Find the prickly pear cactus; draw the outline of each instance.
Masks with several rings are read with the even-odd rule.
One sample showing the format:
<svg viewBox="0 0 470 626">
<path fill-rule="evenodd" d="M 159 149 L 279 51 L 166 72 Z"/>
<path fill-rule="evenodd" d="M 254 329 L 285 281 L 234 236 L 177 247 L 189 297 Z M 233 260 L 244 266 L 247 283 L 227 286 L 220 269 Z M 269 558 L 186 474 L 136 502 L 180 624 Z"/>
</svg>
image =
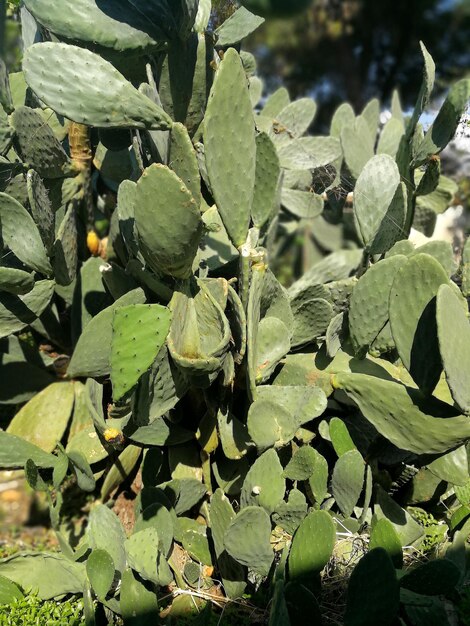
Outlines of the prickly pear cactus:
<svg viewBox="0 0 470 626">
<path fill-rule="evenodd" d="M 42 599 L 82 593 L 91 625 L 98 602 L 129 624 L 159 618 L 159 601 L 175 590 L 172 610 L 178 611 L 178 591 L 205 594 L 216 582 L 227 599 L 255 593 L 271 608 L 269 624 L 298 624 L 308 615 L 320 622 L 322 572 L 343 567 L 346 547 L 353 566 L 344 624 L 412 623 L 421 609 L 442 616 L 439 577 L 446 578 L 445 596 L 457 598 L 466 575 L 464 551 L 469 515 L 467 446 L 470 439 L 468 280 L 468 243 L 458 272 L 451 245 L 436 241 L 417 247 L 408 240 L 412 226 L 428 233 L 451 201 L 456 185 L 442 174 L 439 158 L 468 102 L 468 78 L 452 87 L 432 127 L 425 134 L 418 122 L 430 97 L 436 68 L 424 45 L 424 77 L 419 99 L 410 119 L 405 119 L 396 93 L 388 123 L 380 124 L 380 102 L 373 100 L 358 114 L 346 103 L 335 112 L 328 137 L 308 134 L 318 106 L 310 97 L 292 101 L 284 87 L 265 98 L 254 59 L 242 49 L 242 40 L 270 16 L 284 16 L 302 10 L 308 2 L 246 1 L 212 33 L 209 0 L 162 0 L 122 2 L 119 10 L 99 0 L 65 1 L 59 10 L 52 2 L 24 0 L 23 15 L 38 36 L 26 41 L 22 73 L 9 77 L 0 70 L 0 403 L 6 430 L 0 430 L 0 468 L 23 469 L 32 488 L 45 492 L 63 555 L 20 555 L 0 560 L 0 594 L 36 586 Z M 61 519 L 61 508 L 71 481 L 101 502 L 92 507 L 85 536 L 77 548 Z M 428 506 L 451 543 L 445 560 L 403 574 L 403 551 L 431 545 Z M 126 532 L 110 506 L 121 488 L 136 478 L 135 525 Z M 27 85 L 12 101 L 9 81 Z M 357 546 L 369 543 L 371 550 L 361 561 Z"/>
</svg>

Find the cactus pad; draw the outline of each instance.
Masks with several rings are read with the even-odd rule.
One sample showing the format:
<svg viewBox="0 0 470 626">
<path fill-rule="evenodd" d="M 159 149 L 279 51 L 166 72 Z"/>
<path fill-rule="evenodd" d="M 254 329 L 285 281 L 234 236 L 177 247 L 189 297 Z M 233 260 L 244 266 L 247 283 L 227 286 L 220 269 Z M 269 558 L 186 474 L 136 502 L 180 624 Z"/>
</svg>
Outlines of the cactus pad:
<svg viewBox="0 0 470 626">
<path fill-rule="evenodd" d="M 267 575 L 273 561 L 274 554 L 270 545 L 271 523 L 268 515 L 261 507 L 249 506 L 240 511 L 229 524 L 224 536 L 224 544 L 227 551 L 237 562 L 248 567 L 263 576 Z"/>
<path fill-rule="evenodd" d="M 118 400 L 137 383 L 138 379 L 149 369 L 165 341 L 169 330 L 171 317 L 170 311 L 165 307 L 158 305 L 148 305 L 143 304 L 127 306 L 118 309 L 114 312 L 113 323 L 113 334 L 110 361 L 114 401 Z"/>
<path fill-rule="evenodd" d="M 233 49 L 229 49 L 225 54 L 216 75 L 209 99 L 204 124 L 204 141 L 207 169 L 215 200 L 229 237 L 237 248 L 245 243 L 249 226 L 255 181 L 256 165 L 256 150 L 255 127 L 246 76 L 238 53 Z"/>
<path fill-rule="evenodd" d="M 171 120 L 162 109 L 134 88 L 111 64 L 92 52 L 75 46 L 61 43 L 47 42 L 33 45 L 25 51 L 23 69 L 26 81 L 39 98 L 60 114 L 78 123 L 106 128 L 115 127 L 153 128 L 159 130 L 168 130 L 171 126 Z M 62 77 L 59 82 L 57 76 Z"/>
<path fill-rule="evenodd" d="M 437 295 L 437 324 L 440 352 L 447 382 L 457 406 L 466 414 L 470 414 L 470 327 L 468 318 L 459 298 L 448 285 L 442 284 L 439 289 Z"/>
<path fill-rule="evenodd" d="M 135 220 L 142 252 L 154 272 L 163 272 L 179 278 L 188 278 L 202 231 L 199 209 L 192 195 L 180 178 L 167 167 L 158 164 L 154 164 L 145 170 L 137 185 L 134 198 Z"/>
</svg>

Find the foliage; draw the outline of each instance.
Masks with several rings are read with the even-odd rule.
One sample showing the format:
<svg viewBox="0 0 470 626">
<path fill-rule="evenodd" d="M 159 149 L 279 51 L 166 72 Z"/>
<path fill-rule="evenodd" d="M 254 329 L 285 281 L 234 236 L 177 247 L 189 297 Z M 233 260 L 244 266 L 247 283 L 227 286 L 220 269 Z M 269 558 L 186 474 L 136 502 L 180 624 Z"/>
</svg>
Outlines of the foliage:
<svg viewBox="0 0 470 626">
<path fill-rule="evenodd" d="M 20 624 L 23 626 L 34 626 L 38 624 L 46 624 L 49 626 L 84 626 L 85 622 L 83 616 L 83 608 L 81 600 L 72 600 L 62 601 L 60 604 L 53 601 L 41 601 L 36 595 L 31 595 L 16 601 L 9 605 L 0 607 L 0 624 L 3 626 L 9 626 L 12 624 Z"/>
<path fill-rule="evenodd" d="M 5 74 L 1 84 L 0 218 L 2 239 L 0 322 L 2 369 L 0 401 L 12 415 L 0 437 L 0 467 L 23 470 L 31 487 L 45 494 L 62 553 L 19 553 L 0 560 L 0 583 L 12 597 L 34 588 L 42 599 L 81 595 L 87 623 L 95 623 L 95 607 L 134 625 L 156 622 L 167 587 L 202 594 L 219 580 L 228 599 L 259 593 L 263 607 L 271 606 L 270 623 L 286 625 L 320 613 L 322 572 L 337 548 L 339 533 L 371 536 L 371 550 L 355 565 L 347 601 L 345 624 L 389 624 L 400 616 L 417 625 L 422 607 L 438 621 L 445 610 L 445 599 L 458 597 L 468 576 L 465 555 L 470 502 L 467 443 L 470 439 L 468 304 L 458 285 L 468 283 L 466 262 L 458 273 L 450 245 L 434 241 L 416 249 L 408 239 L 412 225 L 428 233 L 452 200 L 456 185 L 440 173 L 439 154 L 452 137 L 469 100 L 470 80 L 456 82 L 427 134 L 418 123 L 433 89 L 435 66 L 424 44 L 422 89 L 412 115 L 406 119 L 395 94 L 392 117 L 384 126 L 379 123 L 380 103 L 372 100 L 358 116 L 346 103 L 335 112 L 328 137 L 306 134 L 318 108 L 310 98 L 292 101 L 284 88 L 265 98 L 254 59 L 238 45 L 262 20 L 241 7 L 213 32 L 208 29 L 211 5 L 206 1 L 150 2 L 136 15 L 134 3 L 122 3 L 119 14 L 95 0 L 67 1 L 67 11 L 39 0 L 26 0 L 23 15 L 24 56 L 22 73 Z M 403 550 L 421 546 L 430 521 L 407 508 L 418 504 L 446 522 L 447 558 L 402 570 Z M 62 519 L 70 483 L 96 496 L 84 535 L 77 539 Z M 113 500 L 140 473 L 142 483 L 134 502 L 135 523 L 125 527 L 112 509 Z M 286 254 L 299 255 L 297 280 L 286 290 L 273 272 Z"/>
</svg>

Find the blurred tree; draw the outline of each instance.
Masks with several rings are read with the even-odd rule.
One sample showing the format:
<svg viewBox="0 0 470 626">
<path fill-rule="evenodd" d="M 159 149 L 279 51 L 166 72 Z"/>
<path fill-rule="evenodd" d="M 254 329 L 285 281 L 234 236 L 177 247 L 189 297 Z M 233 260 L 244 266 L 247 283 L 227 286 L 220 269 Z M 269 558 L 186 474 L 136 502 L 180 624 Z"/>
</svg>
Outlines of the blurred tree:
<svg viewBox="0 0 470 626">
<path fill-rule="evenodd" d="M 285 83 L 295 97 L 311 92 L 322 105 L 319 125 L 327 123 L 335 106 L 346 99 L 358 110 L 372 97 L 376 96 L 384 101 L 388 100 L 394 87 L 398 86 L 406 105 L 412 105 L 419 89 L 422 62 L 418 42 L 422 39 L 435 59 L 438 73 L 438 86 L 444 89 L 448 82 L 468 73 L 470 66 L 470 0 L 361 0 L 314 0 L 312 7 L 302 15 L 292 20 L 270 20 L 250 40 L 250 48 L 257 49 L 261 75 L 268 79 L 268 87 L 273 88 L 280 82 Z"/>
</svg>

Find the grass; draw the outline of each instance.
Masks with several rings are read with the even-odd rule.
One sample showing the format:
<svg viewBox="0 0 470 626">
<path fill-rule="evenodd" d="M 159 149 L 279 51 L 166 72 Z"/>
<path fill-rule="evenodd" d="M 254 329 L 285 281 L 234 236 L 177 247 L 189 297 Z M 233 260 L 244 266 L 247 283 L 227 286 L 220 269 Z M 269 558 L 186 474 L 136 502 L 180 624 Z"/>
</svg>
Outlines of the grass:
<svg viewBox="0 0 470 626">
<path fill-rule="evenodd" d="M 85 626 L 85 622 L 83 616 L 83 606 L 81 600 L 69 600 L 58 603 L 51 601 L 43 601 L 34 595 L 29 595 L 21 599 L 15 601 L 12 604 L 0 606 L 0 626 Z"/>
</svg>

